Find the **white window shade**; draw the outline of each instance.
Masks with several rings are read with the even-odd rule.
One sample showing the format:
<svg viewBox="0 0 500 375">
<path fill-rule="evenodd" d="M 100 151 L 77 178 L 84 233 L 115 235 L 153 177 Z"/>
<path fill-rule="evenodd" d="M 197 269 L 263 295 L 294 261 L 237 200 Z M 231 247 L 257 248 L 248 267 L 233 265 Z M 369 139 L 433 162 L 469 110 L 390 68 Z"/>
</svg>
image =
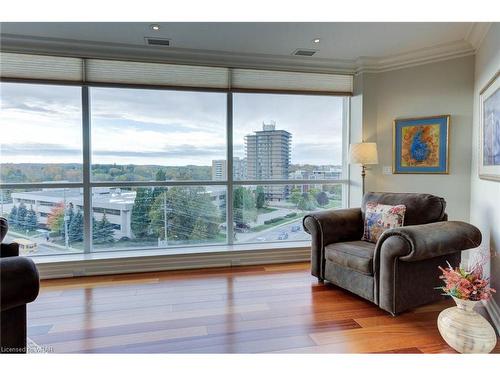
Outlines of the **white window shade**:
<svg viewBox="0 0 500 375">
<path fill-rule="evenodd" d="M 106 84 L 145 85 L 171 87 L 210 88 L 225 90 L 229 89 L 240 90 L 298 92 L 352 94 L 353 80 L 351 75 L 278 71 L 183 65 L 98 59 L 92 59 L 0 52 L 0 70 L 2 78 L 37 80 L 69 81 Z"/>
<path fill-rule="evenodd" d="M 108 83 L 133 84 L 187 87 L 214 88 L 227 89 L 229 82 L 228 73 L 228 68 L 181 65 L 156 63 L 148 63 L 108 60 L 88 59 L 86 62 L 86 81 L 90 83 Z"/>
<path fill-rule="evenodd" d="M 0 55 L 0 74 L 2 78 L 32 79 L 47 80 L 70 81 L 82 81 L 83 77 L 83 68 L 82 59 L 77 58 L 37 55 L 22 54 L 2 52 Z"/>
<path fill-rule="evenodd" d="M 276 71 L 242 69 L 232 69 L 231 86 L 233 89 L 254 90 L 265 90 L 313 92 L 323 92 L 352 94 L 353 79 L 351 75 L 309 73 Z"/>
</svg>

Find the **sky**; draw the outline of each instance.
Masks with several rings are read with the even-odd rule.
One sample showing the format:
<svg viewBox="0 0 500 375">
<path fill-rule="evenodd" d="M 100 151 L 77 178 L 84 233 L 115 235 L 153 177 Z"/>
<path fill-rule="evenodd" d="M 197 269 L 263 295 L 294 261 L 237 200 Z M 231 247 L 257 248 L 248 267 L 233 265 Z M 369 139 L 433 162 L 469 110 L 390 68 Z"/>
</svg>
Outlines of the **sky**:
<svg viewBox="0 0 500 375">
<path fill-rule="evenodd" d="M 226 94 L 220 93 L 108 88 L 90 88 L 91 114 L 92 163 L 179 165 L 211 165 L 211 159 L 225 159 L 226 137 Z M 7 83 L 0 83 L 0 155 L 2 163 L 82 163 L 81 89 L 77 87 Z M 234 94 L 233 125 L 234 156 L 244 157 L 244 136 L 261 129 L 263 122 L 276 121 L 276 128 L 292 132 L 292 164 L 341 164 L 342 134 L 342 98 L 322 96 L 262 94 Z"/>
</svg>

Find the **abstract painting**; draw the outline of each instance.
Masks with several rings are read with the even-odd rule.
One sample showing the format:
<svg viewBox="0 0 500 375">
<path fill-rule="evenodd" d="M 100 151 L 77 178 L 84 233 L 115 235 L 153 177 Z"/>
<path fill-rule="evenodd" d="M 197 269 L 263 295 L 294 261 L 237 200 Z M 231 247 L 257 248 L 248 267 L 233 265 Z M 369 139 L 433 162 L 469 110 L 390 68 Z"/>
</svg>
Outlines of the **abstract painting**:
<svg viewBox="0 0 500 375">
<path fill-rule="evenodd" d="M 399 119 L 394 121 L 393 167 L 393 173 L 439 173 L 444 174 L 448 173 L 448 152 L 450 115 L 447 115 L 430 117 L 407 119 Z"/>
<path fill-rule="evenodd" d="M 479 177 L 485 179 L 500 180 L 500 95 L 499 72 L 493 78 L 480 93 L 480 139 L 479 162 Z"/>
</svg>

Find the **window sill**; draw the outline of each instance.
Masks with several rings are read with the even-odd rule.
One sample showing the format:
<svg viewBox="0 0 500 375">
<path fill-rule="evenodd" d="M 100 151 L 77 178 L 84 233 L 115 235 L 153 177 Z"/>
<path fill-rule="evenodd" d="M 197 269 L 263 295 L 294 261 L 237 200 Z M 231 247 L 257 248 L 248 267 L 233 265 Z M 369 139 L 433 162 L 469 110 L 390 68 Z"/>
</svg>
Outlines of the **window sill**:
<svg viewBox="0 0 500 375">
<path fill-rule="evenodd" d="M 46 256 L 35 256 L 31 257 L 37 266 L 41 279 L 72 277 L 84 276 L 158 271 L 197 268 L 225 267 L 277 263 L 303 262 L 310 260 L 310 241 L 299 241 L 297 242 L 262 243 L 253 244 L 227 245 L 165 249 L 141 250 L 130 250 L 74 254 Z"/>
</svg>

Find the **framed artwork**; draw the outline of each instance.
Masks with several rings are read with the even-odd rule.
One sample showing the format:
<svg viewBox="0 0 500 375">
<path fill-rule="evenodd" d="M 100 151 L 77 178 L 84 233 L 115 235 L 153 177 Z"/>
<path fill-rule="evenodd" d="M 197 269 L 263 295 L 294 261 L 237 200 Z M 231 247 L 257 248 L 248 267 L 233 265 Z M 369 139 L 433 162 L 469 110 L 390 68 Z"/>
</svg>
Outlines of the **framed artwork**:
<svg viewBox="0 0 500 375">
<path fill-rule="evenodd" d="M 442 115 L 440 116 L 406 119 L 398 119 L 394 121 L 393 156 L 393 173 L 398 174 L 428 173 L 433 174 L 445 174 L 449 173 L 449 137 L 450 115 Z"/>
<path fill-rule="evenodd" d="M 488 179 L 500 181 L 500 89 L 500 78 L 499 80 L 500 71 L 499 70 L 486 86 L 480 93 L 479 112 L 479 120 L 480 124 L 479 141 L 479 177 L 483 179 Z"/>
</svg>

